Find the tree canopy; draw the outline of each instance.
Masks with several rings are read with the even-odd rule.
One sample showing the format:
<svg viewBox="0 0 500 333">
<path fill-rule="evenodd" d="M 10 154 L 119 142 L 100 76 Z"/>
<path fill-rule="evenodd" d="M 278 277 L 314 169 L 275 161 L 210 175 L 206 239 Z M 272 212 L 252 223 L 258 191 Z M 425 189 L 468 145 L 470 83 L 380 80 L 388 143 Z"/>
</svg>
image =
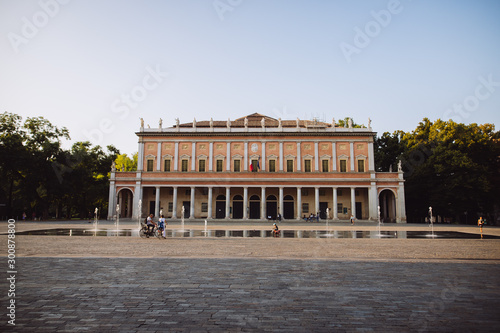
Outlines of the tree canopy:
<svg viewBox="0 0 500 333">
<path fill-rule="evenodd" d="M 88 142 L 76 142 L 70 150 L 61 149 L 61 140 L 70 138 L 67 128 L 59 128 L 51 124 L 49 120 L 42 117 L 27 118 L 23 124 L 21 116 L 5 112 L 0 117 L 0 175 L 3 180 L 0 184 L 0 202 L 2 210 L 0 215 L 11 217 L 20 217 L 24 211 L 28 216 L 34 215 L 45 219 L 51 217 L 85 217 L 97 206 L 101 212 L 106 212 L 109 187 L 109 169 L 119 152 L 114 146 L 108 146 L 106 152 L 99 146 L 93 146 Z"/>
<path fill-rule="evenodd" d="M 406 133 L 398 130 L 392 134 L 386 132 L 375 140 L 376 151 L 375 156 L 378 171 L 387 171 L 390 167 L 394 168 L 397 161 L 401 160 L 405 179 L 406 208 L 409 222 L 422 221 L 431 205 L 437 216 L 449 217 L 456 221 L 474 223 L 479 215 L 488 217 L 492 223 L 498 215 L 500 192 L 499 172 L 500 168 L 500 135 L 491 124 L 464 124 L 437 119 L 434 123 L 425 117 L 414 131 Z"/>
</svg>

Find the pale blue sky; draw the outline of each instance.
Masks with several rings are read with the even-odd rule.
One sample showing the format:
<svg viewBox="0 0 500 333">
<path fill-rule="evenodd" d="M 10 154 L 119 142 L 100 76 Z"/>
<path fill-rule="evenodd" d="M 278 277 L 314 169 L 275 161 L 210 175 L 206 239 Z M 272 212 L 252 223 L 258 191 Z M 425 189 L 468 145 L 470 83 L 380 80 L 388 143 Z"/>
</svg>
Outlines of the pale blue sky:
<svg viewBox="0 0 500 333">
<path fill-rule="evenodd" d="M 137 151 L 137 138 L 134 133 L 139 127 L 139 116 L 156 128 L 161 117 L 165 127 L 172 126 L 177 116 L 182 123 L 212 118 L 219 120 L 234 119 L 256 112 L 283 119 L 309 119 L 317 117 L 328 122 L 349 116 L 357 123 L 366 124 L 370 116 L 374 131 L 413 130 L 424 117 L 448 119 L 466 123 L 491 123 L 500 126 L 500 1 L 459 1 L 405 0 L 341 1 L 247 0 L 123 1 L 42 0 L 38 1 L 0 0 L 0 110 L 27 116 L 43 116 L 58 126 L 67 126 L 73 142 L 86 140 L 102 145 L 113 144 L 126 154 Z M 132 100 L 126 105 L 127 94 Z"/>
</svg>

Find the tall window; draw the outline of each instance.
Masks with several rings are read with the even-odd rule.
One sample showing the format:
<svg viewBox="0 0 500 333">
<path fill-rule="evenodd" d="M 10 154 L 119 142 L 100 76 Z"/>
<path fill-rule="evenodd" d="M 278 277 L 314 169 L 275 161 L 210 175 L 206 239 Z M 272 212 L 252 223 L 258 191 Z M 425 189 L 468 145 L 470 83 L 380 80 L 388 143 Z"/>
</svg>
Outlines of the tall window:
<svg viewBox="0 0 500 333">
<path fill-rule="evenodd" d="M 302 206 L 302 213 L 305 214 L 309 213 L 309 204 L 307 203 L 303 203 Z"/>
<path fill-rule="evenodd" d="M 208 212 L 208 203 L 204 202 L 202 202 L 201 205 L 201 212 Z"/>
<path fill-rule="evenodd" d="M 325 172 L 329 172 L 329 160 L 322 160 L 322 171 Z"/>
<path fill-rule="evenodd" d="M 337 213 L 342 214 L 343 212 L 343 205 L 342 203 L 338 203 L 337 206 Z"/>
<path fill-rule="evenodd" d="M 293 164 L 293 160 L 288 160 L 286 161 L 287 163 L 287 172 L 293 172 L 294 170 Z"/>
<path fill-rule="evenodd" d="M 202 159 L 204 160 L 199 160 L 199 172 L 205 172 L 206 170 L 205 168 L 206 164 L 206 160 Z"/>
<path fill-rule="evenodd" d="M 147 170 L 148 172 L 152 172 L 153 170 L 153 165 L 154 161 L 152 159 L 148 159 L 147 162 Z"/>
<path fill-rule="evenodd" d="M 344 160 L 340 160 L 340 172 L 347 172 L 347 160 L 343 159 Z"/>
<path fill-rule="evenodd" d="M 182 161 L 181 159 L 181 171 L 183 172 L 187 172 L 188 170 L 188 161 L 187 159 L 183 159 Z"/>
<path fill-rule="evenodd" d="M 365 172 L 365 160 L 359 160 L 357 161 L 358 167 L 358 172 Z"/>
<path fill-rule="evenodd" d="M 216 160 L 216 171 L 218 172 L 222 172 L 223 170 L 223 160 Z"/>
<path fill-rule="evenodd" d="M 276 160 L 269 160 L 269 172 L 276 172 Z"/>
<path fill-rule="evenodd" d="M 234 172 L 240 172 L 241 170 L 241 160 L 234 160 L 233 162 Z"/>
<path fill-rule="evenodd" d="M 165 161 L 164 159 L 164 170 L 165 172 L 169 172 L 171 167 L 171 161 L 170 159 L 166 159 Z"/>
<path fill-rule="evenodd" d="M 304 172 L 311 172 L 311 160 L 307 159 L 308 160 L 304 160 Z"/>
</svg>

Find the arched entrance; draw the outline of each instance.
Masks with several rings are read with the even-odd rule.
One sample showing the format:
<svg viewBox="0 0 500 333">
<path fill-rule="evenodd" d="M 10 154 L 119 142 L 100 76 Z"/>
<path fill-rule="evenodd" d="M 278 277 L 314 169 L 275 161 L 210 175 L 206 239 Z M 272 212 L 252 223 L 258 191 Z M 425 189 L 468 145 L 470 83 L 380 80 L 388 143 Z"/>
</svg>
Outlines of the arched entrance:
<svg viewBox="0 0 500 333">
<path fill-rule="evenodd" d="M 283 201 L 283 215 L 284 219 L 293 219 L 294 217 L 294 200 L 292 196 L 290 195 L 285 195 Z"/>
<path fill-rule="evenodd" d="M 249 218 L 252 219 L 259 219 L 260 217 L 260 197 L 256 195 L 252 195 L 250 198 L 249 205 Z"/>
<path fill-rule="evenodd" d="M 225 214 L 226 200 L 224 195 L 218 195 L 216 199 L 216 214 L 215 218 L 219 219 L 223 219 L 225 218 Z"/>
<path fill-rule="evenodd" d="M 275 220 L 277 216 L 277 200 L 276 196 L 272 195 L 270 195 L 267 197 L 266 204 L 266 218 L 269 218 Z"/>
<path fill-rule="evenodd" d="M 131 218 L 132 216 L 132 212 L 133 194 L 131 190 L 127 188 L 123 188 L 125 189 L 121 189 L 118 193 L 117 203 L 121 206 L 120 207 L 119 215 L 120 213 L 120 218 Z M 113 208 L 114 212 L 116 213 L 116 207 Z"/>
<path fill-rule="evenodd" d="M 381 191 L 379 195 L 379 201 L 381 221 L 386 222 L 396 222 L 396 202 L 394 192 L 388 189 L 384 189 L 386 190 Z"/>
<path fill-rule="evenodd" d="M 235 195 L 233 198 L 233 205 L 232 203 L 233 211 L 233 219 L 242 219 L 243 217 L 243 197 L 240 195 Z"/>
</svg>

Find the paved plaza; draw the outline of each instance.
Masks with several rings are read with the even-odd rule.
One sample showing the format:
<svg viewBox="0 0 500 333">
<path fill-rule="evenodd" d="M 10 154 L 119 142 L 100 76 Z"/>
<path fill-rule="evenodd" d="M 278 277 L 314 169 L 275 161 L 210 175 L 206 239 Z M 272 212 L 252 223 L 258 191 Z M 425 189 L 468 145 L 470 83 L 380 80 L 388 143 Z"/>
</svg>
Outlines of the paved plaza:
<svg viewBox="0 0 500 333">
<path fill-rule="evenodd" d="M 17 240 L 16 327 L 9 326 L 5 314 L 0 327 L 4 332 L 167 332 L 341 332 L 363 331 L 396 332 L 496 332 L 500 331 L 500 240 L 492 239 L 477 240 L 325 239 L 191 239 L 171 238 L 166 240 L 116 237 L 19 236 Z M 7 285 L 2 284 L 1 303 L 4 310 L 7 303 Z M 5 236 L 1 236 L 0 246 L 6 248 Z M 6 269 L 2 269 L 1 281 L 6 281 Z"/>
</svg>

